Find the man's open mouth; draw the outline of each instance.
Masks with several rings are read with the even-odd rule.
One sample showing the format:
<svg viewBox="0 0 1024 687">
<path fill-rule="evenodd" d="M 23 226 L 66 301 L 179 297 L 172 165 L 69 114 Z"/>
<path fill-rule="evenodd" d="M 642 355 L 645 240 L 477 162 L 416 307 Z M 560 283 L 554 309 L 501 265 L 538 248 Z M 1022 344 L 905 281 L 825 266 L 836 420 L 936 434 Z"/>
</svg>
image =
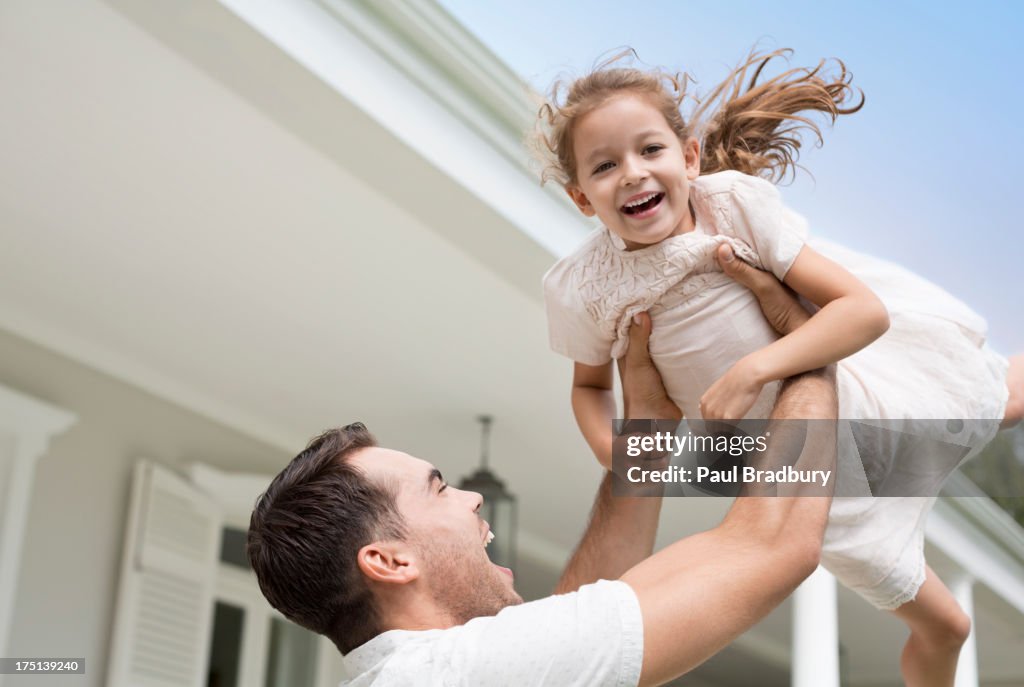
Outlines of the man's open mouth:
<svg viewBox="0 0 1024 687">
<path fill-rule="evenodd" d="M 659 192 L 652 192 L 643 196 L 628 202 L 621 207 L 621 211 L 625 214 L 630 215 L 635 215 L 643 213 L 657 207 L 663 199 L 666 194 Z"/>
</svg>

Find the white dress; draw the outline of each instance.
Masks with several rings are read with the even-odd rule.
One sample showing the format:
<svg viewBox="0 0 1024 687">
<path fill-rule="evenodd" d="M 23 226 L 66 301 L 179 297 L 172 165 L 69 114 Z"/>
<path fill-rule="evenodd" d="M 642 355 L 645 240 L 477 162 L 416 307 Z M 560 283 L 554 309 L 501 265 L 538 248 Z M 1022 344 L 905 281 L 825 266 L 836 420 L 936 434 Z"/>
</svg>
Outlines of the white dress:
<svg viewBox="0 0 1024 687">
<path fill-rule="evenodd" d="M 899 266 L 822 241 L 808 240 L 805 220 L 783 205 L 776 187 L 763 179 L 731 171 L 698 177 L 691 187 L 691 202 L 696 218 L 696 230 L 639 250 L 626 251 L 620 239 L 602 227 L 575 252 L 558 262 L 544 277 L 551 347 L 557 352 L 587 365 L 602 365 L 626 352 L 628 324 L 637 312 L 650 311 L 654 326 L 649 348 L 670 395 L 688 418 L 699 418 L 699 397 L 739 359 L 779 338 L 766 322 L 753 294 L 722 273 L 714 256 L 719 244 L 729 242 L 740 257 L 783 278 L 805 243 L 842 265 L 871 287 L 890 310 L 890 329 L 882 338 L 837 364 L 837 382 L 840 418 L 871 420 L 970 419 L 966 427 L 951 427 L 952 439 L 975 453 L 995 435 L 1008 397 L 1006 382 L 1008 362 L 985 345 L 986 322 L 955 297 Z M 923 531 L 925 517 L 935 498 L 835 498 L 831 512 L 821 561 L 840 581 L 879 608 L 895 608 L 913 599 L 924 579 Z M 779 383 L 768 383 L 747 417 L 766 418 L 774 403 Z M 855 444 L 848 431 L 840 434 L 840 457 Z"/>
</svg>

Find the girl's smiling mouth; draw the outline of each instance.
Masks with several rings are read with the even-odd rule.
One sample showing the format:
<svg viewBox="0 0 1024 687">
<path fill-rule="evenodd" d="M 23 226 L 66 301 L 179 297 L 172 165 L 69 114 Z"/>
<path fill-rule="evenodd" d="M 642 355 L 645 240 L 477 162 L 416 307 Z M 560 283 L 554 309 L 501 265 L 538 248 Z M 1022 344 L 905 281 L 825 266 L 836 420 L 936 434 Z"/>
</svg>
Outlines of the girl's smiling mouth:
<svg viewBox="0 0 1024 687">
<path fill-rule="evenodd" d="M 620 208 L 621 212 L 632 217 L 642 218 L 654 213 L 666 195 L 662 192 L 651 192 L 638 195 L 632 198 Z"/>
</svg>

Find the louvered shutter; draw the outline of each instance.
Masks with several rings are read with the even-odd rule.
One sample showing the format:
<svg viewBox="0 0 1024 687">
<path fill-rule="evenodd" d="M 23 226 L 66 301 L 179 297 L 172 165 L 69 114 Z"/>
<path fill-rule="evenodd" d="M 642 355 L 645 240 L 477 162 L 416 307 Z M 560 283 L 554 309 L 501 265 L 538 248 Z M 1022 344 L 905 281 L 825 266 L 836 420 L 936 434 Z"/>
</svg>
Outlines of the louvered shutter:
<svg viewBox="0 0 1024 687">
<path fill-rule="evenodd" d="M 212 610 L 212 598 L 220 543 L 221 519 L 218 507 L 201 492 L 176 474 L 155 464 L 140 461 L 135 468 L 108 672 L 108 687 L 199 687 L 205 684 Z"/>
</svg>

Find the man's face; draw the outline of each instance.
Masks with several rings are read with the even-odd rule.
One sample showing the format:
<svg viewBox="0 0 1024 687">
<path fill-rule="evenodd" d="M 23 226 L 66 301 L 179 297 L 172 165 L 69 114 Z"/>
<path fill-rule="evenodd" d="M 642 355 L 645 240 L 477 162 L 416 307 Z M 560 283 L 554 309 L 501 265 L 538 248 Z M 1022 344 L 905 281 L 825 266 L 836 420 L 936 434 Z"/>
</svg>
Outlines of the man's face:
<svg viewBox="0 0 1024 687">
<path fill-rule="evenodd" d="M 409 532 L 409 543 L 413 545 L 420 563 L 421 580 L 437 602 L 451 613 L 457 625 L 476 617 L 493 615 L 506 606 L 521 603 L 522 599 L 514 590 L 511 570 L 492 564 L 484 549 L 490 527 L 478 515 L 483 500 L 479 493 L 463 491 L 447 485 L 439 471 L 429 463 L 401 452 L 375 447 L 360 450 L 350 460 L 377 483 L 397 485 L 397 506 Z"/>
</svg>

